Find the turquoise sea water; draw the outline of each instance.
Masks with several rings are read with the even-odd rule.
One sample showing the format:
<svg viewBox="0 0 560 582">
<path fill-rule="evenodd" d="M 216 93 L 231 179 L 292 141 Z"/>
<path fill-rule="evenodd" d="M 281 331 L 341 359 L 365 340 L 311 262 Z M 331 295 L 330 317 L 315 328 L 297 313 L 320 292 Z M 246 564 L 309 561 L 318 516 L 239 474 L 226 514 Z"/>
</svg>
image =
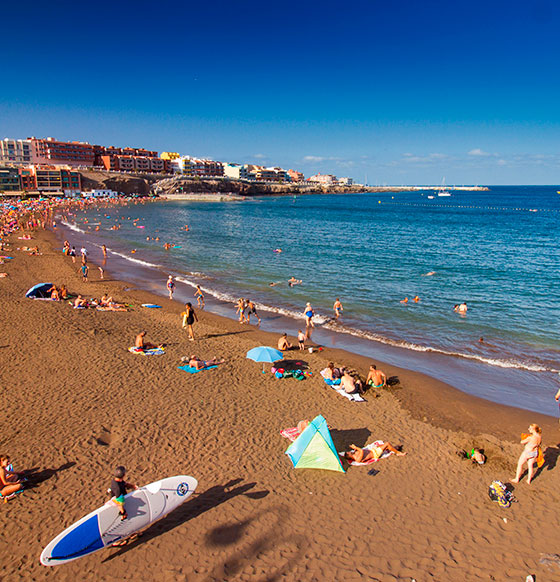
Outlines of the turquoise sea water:
<svg viewBox="0 0 560 582">
<path fill-rule="evenodd" d="M 186 296 L 192 296 L 192 286 L 200 283 L 207 296 L 230 303 L 239 297 L 252 297 L 271 324 L 280 316 L 295 318 L 292 333 L 304 323 L 300 316 L 308 300 L 314 305 L 320 329 L 338 333 L 336 343 L 364 353 L 368 344 L 374 356 L 419 370 L 419 352 L 431 354 L 444 373 L 433 375 L 491 399 L 553 414 L 560 359 L 559 301 L 560 277 L 560 194 L 552 187 L 492 187 L 489 192 L 453 192 L 452 197 L 428 199 L 428 192 L 277 197 L 265 197 L 239 202 L 158 202 L 97 211 L 93 210 L 68 217 L 71 241 L 86 240 L 90 249 L 103 242 L 111 249 L 108 266 L 126 263 L 129 269 L 148 269 L 164 289 L 166 273 L 176 274 Z M 340 322 L 333 322 L 332 303 L 339 296 L 345 309 Z M 454 312 L 452 306 L 466 300 L 469 310 L 465 317 Z M 291 276 L 304 282 L 292 288 L 286 283 Z M 165 251 L 164 241 L 182 247 Z M 481 377 L 488 390 L 471 386 L 480 382 Z M 115 224 L 123 225 L 119 230 L 108 230 Z M 408 305 L 399 301 L 408 296 Z"/>
</svg>

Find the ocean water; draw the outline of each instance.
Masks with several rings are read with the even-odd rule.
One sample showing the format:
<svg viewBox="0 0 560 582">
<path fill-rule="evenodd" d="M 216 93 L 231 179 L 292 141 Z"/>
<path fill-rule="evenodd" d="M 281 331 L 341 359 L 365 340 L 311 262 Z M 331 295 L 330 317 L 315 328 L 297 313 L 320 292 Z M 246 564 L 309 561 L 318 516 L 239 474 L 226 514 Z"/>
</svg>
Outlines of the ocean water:
<svg viewBox="0 0 560 582">
<path fill-rule="evenodd" d="M 107 269 L 117 268 L 149 287 L 164 291 L 166 274 L 175 274 L 184 298 L 192 297 L 193 285 L 200 284 L 216 311 L 234 315 L 228 304 L 243 296 L 257 301 L 264 328 L 279 329 L 288 325 L 291 334 L 303 325 L 302 313 L 308 300 L 317 313 L 315 339 L 433 375 L 469 392 L 494 400 L 554 415 L 554 397 L 560 378 L 560 311 L 558 293 L 560 286 L 560 202 L 559 187 L 532 187 L 493 187 L 487 192 L 455 192 L 448 198 L 428 199 L 428 192 L 261 197 L 240 202 L 158 202 L 79 212 L 61 222 L 72 243 L 86 243 L 91 251 L 104 242 L 110 250 Z M 332 304 L 338 296 L 345 309 L 339 322 L 333 320 Z M 469 309 L 465 317 L 453 312 L 453 305 L 466 301 Z M 292 275 L 303 283 L 290 287 L 287 282 Z M 178 246 L 166 252 L 164 242 Z M 409 304 L 399 302 L 408 296 Z"/>
</svg>

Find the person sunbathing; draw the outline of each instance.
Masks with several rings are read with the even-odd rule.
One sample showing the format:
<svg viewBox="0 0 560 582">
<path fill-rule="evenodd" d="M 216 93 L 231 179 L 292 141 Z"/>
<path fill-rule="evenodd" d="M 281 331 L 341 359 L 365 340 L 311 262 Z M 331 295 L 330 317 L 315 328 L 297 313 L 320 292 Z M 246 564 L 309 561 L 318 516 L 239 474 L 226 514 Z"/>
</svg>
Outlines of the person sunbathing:
<svg viewBox="0 0 560 582">
<path fill-rule="evenodd" d="M 362 389 L 361 381 L 355 379 L 351 376 L 347 370 L 345 370 L 343 375 L 341 379 L 341 386 L 347 394 L 360 394 L 363 392 Z"/>
<path fill-rule="evenodd" d="M 292 348 L 292 344 L 288 341 L 287 337 L 287 333 L 284 333 L 280 338 L 277 345 L 279 350 L 283 351 L 288 350 Z"/>
<path fill-rule="evenodd" d="M 86 299 L 84 299 L 81 295 L 77 295 L 79 296 L 74 300 L 73 304 L 74 308 L 87 307 L 88 303 Z"/>
<path fill-rule="evenodd" d="M 68 293 L 66 288 L 64 284 L 60 286 L 59 295 L 61 300 L 65 300 L 68 299 Z"/>
<path fill-rule="evenodd" d="M 108 306 L 114 302 L 112 297 L 105 293 L 101 298 L 99 302 L 99 305 L 102 306 Z"/>
<path fill-rule="evenodd" d="M 343 370 L 334 366 L 333 362 L 329 362 L 326 368 L 319 373 L 326 379 L 333 381 L 340 380 L 343 374 Z"/>
<path fill-rule="evenodd" d="M 164 344 L 156 345 L 149 342 L 145 342 L 144 339 L 147 333 L 146 331 L 142 331 L 136 336 L 135 343 L 135 347 L 144 350 L 162 348 Z"/>
<path fill-rule="evenodd" d="M 398 450 L 390 442 L 386 442 L 381 445 L 370 448 L 360 448 L 353 444 L 350 445 L 351 451 L 345 452 L 344 456 L 348 461 L 360 463 L 370 460 L 376 460 L 380 458 L 385 451 L 389 451 L 399 456 L 405 456 L 406 453 Z"/>
<path fill-rule="evenodd" d="M 46 292 L 50 292 L 51 299 L 55 301 L 59 301 L 60 299 L 59 291 L 55 285 L 54 285 Z"/>
<path fill-rule="evenodd" d="M 202 360 L 193 354 L 190 358 L 188 366 L 197 370 L 201 370 L 209 367 L 224 363 L 226 359 L 220 359 L 216 358 L 216 357 L 210 360 L 206 361 Z"/>
<path fill-rule="evenodd" d="M 366 384 L 374 388 L 381 388 L 386 386 L 386 375 L 381 371 L 376 369 L 376 366 L 372 364 L 370 367 L 366 381 Z"/>
<path fill-rule="evenodd" d="M 0 494 L 5 498 L 23 489 L 23 485 L 20 480 L 18 474 L 14 473 L 8 468 L 10 465 L 10 457 L 5 455 L 0 455 Z"/>
</svg>

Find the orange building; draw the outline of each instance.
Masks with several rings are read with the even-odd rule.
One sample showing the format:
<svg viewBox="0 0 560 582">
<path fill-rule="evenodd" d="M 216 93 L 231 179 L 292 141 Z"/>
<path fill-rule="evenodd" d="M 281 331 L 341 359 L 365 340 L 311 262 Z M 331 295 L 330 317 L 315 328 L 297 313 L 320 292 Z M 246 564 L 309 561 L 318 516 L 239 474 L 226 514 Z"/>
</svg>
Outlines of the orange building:
<svg viewBox="0 0 560 582">
<path fill-rule="evenodd" d="M 64 142 L 56 140 L 51 137 L 44 139 L 38 139 L 33 137 L 28 139 L 31 143 L 32 151 L 31 159 L 34 164 L 62 164 L 74 166 L 93 166 L 95 159 L 94 146 L 86 142 Z"/>
</svg>

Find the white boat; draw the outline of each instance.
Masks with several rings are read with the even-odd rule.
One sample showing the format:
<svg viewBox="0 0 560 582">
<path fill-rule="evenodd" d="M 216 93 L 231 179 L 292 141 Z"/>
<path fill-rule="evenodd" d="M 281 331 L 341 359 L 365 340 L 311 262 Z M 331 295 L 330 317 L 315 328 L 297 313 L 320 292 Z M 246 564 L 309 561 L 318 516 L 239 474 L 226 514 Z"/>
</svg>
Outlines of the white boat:
<svg viewBox="0 0 560 582">
<path fill-rule="evenodd" d="M 437 196 L 440 197 L 449 197 L 452 195 L 451 194 L 445 187 L 445 176 L 442 181 L 442 184 L 440 188 L 437 193 Z"/>
<path fill-rule="evenodd" d="M 433 199 L 436 197 L 433 195 L 428 195 L 428 199 Z"/>
</svg>

